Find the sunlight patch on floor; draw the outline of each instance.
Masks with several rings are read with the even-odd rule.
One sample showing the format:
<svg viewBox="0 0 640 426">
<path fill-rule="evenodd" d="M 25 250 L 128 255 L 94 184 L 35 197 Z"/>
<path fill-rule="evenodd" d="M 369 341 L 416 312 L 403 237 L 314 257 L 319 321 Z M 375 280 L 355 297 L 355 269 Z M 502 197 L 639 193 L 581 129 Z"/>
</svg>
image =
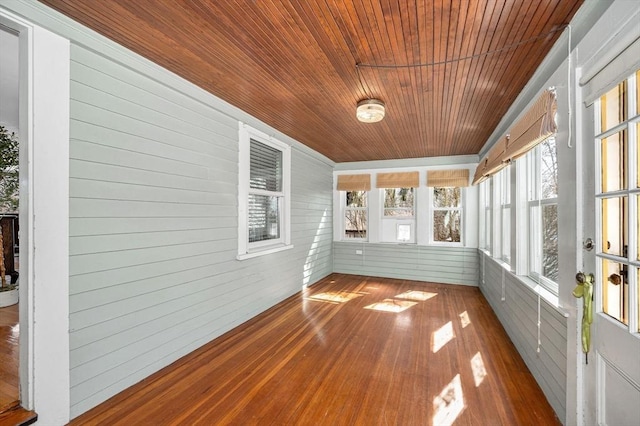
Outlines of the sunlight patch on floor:
<svg viewBox="0 0 640 426">
<path fill-rule="evenodd" d="M 362 294 L 342 291 L 338 291 L 336 292 L 326 292 L 312 295 L 307 298 L 309 300 L 321 301 L 326 302 L 338 304 L 347 302 L 358 297 L 362 297 Z"/>
<path fill-rule="evenodd" d="M 442 391 L 439 395 L 435 397 L 433 401 L 434 415 L 432 421 L 432 426 L 448 426 L 452 425 L 464 409 L 464 399 L 461 384 L 460 374 L 457 374 L 454 378 Z"/>
<path fill-rule="evenodd" d="M 459 315 L 461 323 L 461 326 L 464 328 L 470 324 L 471 322 L 471 321 L 467 312 L 466 310 Z"/>
<path fill-rule="evenodd" d="M 476 387 L 480 387 L 479 386 L 487 375 L 486 369 L 481 355 L 478 351 L 471 359 L 471 366 L 473 374 Z"/>
<path fill-rule="evenodd" d="M 437 293 L 432 293 L 430 292 L 410 290 L 395 296 L 396 298 L 414 300 L 421 301 L 425 301 L 437 295 Z"/>
<path fill-rule="evenodd" d="M 455 337 L 453 326 L 451 321 L 450 321 L 444 325 L 434 332 L 432 334 L 431 345 L 433 354 L 437 352 L 445 345 Z"/>
<path fill-rule="evenodd" d="M 410 329 L 412 326 L 412 320 L 411 315 L 399 315 L 395 317 L 395 323 L 396 327 L 403 329 Z"/>
<path fill-rule="evenodd" d="M 417 302 L 414 302 L 402 300 L 389 299 L 385 299 L 381 302 L 375 303 L 371 305 L 366 306 L 365 309 L 375 310 L 380 311 L 397 313 L 402 312 L 407 309 L 417 304 Z"/>
</svg>

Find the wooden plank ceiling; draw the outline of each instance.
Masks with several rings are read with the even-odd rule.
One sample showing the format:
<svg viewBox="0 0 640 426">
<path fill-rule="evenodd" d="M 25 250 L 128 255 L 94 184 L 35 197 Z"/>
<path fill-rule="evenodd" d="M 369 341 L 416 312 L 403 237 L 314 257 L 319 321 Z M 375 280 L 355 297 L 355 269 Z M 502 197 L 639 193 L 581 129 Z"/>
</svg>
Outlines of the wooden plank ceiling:
<svg viewBox="0 0 640 426">
<path fill-rule="evenodd" d="M 501 119 L 584 0 L 242 0 L 230 1 L 194 0 L 120 0 L 98 1 L 74 0 L 40 0 L 50 6 L 179 75 L 338 162 L 477 154 Z M 356 102 L 371 97 L 383 100 L 388 110 L 383 122 L 371 124 L 359 123 L 355 117 Z"/>
</svg>

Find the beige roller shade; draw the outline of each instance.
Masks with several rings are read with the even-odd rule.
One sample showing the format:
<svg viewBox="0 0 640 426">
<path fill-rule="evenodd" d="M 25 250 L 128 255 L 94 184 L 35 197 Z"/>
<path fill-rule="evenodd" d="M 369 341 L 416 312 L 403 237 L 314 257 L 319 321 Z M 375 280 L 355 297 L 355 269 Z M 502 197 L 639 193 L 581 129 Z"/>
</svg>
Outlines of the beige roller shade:
<svg viewBox="0 0 640 426">
<path fill-rule="evenodd" d="M 555 115 L 557 106 L 555 93 L 547 90 L 540 96 L 534 104 L 518 122 L 510 129 L 510 138 L 507 144 L 504 161 L 509 160 L 514 160 L 522 156 L 550 136 L 556 133 L 557 127 L 555 120 Z"/>
<path fill-rule="evenodd" d="M 376 176 L 376 188 L 403 188 L 418 187 L 419 183 L 419 172 L 414 172 L 383 173 L 378 173 Z"/>
<path fill-rule="evenodd" d="M 450 170 L 433 170 L 427 172 L 427 186 L 432 187 L 465 187 L 469 185 L 469 169 L 452 169 Z"/>
<path fill-rule="evenodd" d="M 369 191 L 371 188 L 371 178 L 370 174 L 357 174 L 353 175 L 338 175 L 337 190 L 342 191 Z"/>
</svg>

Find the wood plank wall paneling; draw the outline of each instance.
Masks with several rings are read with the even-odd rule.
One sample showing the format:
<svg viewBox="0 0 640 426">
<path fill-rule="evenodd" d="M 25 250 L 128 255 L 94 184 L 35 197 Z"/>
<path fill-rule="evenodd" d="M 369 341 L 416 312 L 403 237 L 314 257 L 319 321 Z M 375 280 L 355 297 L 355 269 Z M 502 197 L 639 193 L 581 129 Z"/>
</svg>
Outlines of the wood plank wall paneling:
<svg viewBox="0 0 640 426">
<path fill-rule="evenodd" d="M 479 274 L 477 249 L 458 247 L 383 244 L 348 242 L 334 242 L 334 272 L 381 277 L 409 279 L 413 280 L 477 286 Z M 356 254 L 356 250 L 361 250 L 362 254 Z"/>
<path fill-rule="evenodd" d="M 556 309 L 541 298 L 540 353 L 537 352 L 538 297 L 531 289 L 527 287 L 516 277 L 483 252 L 479 250 L 480 264 L 480 289 L 491 306 L 511 339 L 560 419 L 564 419 L 566 414 L 567 319 Z M 504 280 L 504 301 L 502 301 Z"/>
<path fill-rule="evenodd" d="M 241 262 L 236 260 L 237 242 L 238 127 L 237 120 L 99 54 L 72 44 L 71 85 L 70 202 L 70 281 L 71 413 L 74 417 L 216 337 L 242 323 L 299 290 L 303 284 L 315 282 L 333 271 L 332 240 L 332 167 L 294 148 L 292 152 L 292 250 Z"/>
</svg>

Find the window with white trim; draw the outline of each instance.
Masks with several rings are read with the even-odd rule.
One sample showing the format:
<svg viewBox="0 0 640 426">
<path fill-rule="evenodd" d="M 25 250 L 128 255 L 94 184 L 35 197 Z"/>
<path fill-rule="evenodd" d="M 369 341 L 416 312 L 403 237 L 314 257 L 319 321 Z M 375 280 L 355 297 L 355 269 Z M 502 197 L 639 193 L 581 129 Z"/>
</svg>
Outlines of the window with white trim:
<svg viewBox="0 0 640 426">
<path fill-rule="evenodd" d="M 289 146 L 267 135 L 241 123 L 239 135 L 240 148 L 239 153 L 239 211 L 238 216 L 239 226 L 238 258 L 241 259 L 290 248 L 290 171 L 291 155 Z"/>
<path fill-rule="evenodd" d="M 368 196 L 368 191 L 340 191 L 343 197 L 344 207 L 344 226 L 343 239 L 354 240 L 352 239 L 367 240 L 368 206 L 367 198 Z"/>
<path fill-rule="evenodd" d="M 432 225 L 432 242 L 441 243 L 460 243 L 462 232 L 462 188 L 458 187 L 432 187 L 432 215 L 431 219 Z"/>
<path fill-rule="evenodd" d="M 529 227 L 529 275 L 554 294 L 558 293 L 558 201 L 557 197 L 558 181 L 558 163 L 555 137 L 551 136 L 529 151 L 524 158 L 527 169 L 527 184 Z"/>
</svg>

